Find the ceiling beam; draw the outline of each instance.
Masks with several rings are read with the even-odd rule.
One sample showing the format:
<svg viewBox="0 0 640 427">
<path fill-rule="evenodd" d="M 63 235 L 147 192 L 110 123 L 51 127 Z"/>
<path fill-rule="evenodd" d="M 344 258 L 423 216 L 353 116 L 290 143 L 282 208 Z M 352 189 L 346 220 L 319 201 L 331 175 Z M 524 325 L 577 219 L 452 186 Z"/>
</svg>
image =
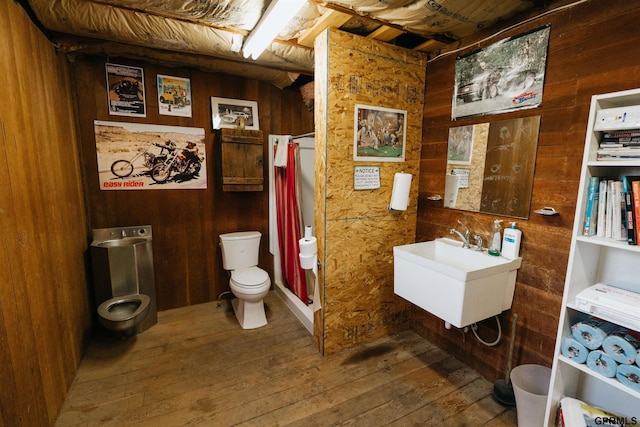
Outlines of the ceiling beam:
<svg viewBox="0 0 640 427">
<path fill-rule="evenodd" d="M 348 21 L 352 16 L 349 14 L 334 10 L 329 10 L 317 19 L 313 26 L 300 35 L 297 40 L 298 44 L 307 47 L 313 47 L 314 43 L 316 37 L 327 28 L 338 28 Z"/>
<path fill-rule="evenodd" d="M 382 25 L 375 30 L 366 37 L 369 38 L 381 41 L 388 42 L 396 38 L 405 32 L 399 29 L 390 27 L 385 25 Z"/>
</svg>

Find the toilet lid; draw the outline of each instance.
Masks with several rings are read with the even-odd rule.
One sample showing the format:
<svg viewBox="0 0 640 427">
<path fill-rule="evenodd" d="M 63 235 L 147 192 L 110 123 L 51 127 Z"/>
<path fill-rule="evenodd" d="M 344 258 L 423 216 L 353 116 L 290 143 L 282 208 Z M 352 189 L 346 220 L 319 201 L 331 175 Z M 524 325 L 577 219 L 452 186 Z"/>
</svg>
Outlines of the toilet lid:
<svg viewBox="0 0 640 427">
<path fill-rule="evenodd" d="M 266 281 L 270 279 L 267 272 L 257 267 L 251 267 L 249 268 L 234 270 L 231 273 L 231 278 L 237 285 L 244 286 L 255 286 L 263 284 Z"/>
</svg>

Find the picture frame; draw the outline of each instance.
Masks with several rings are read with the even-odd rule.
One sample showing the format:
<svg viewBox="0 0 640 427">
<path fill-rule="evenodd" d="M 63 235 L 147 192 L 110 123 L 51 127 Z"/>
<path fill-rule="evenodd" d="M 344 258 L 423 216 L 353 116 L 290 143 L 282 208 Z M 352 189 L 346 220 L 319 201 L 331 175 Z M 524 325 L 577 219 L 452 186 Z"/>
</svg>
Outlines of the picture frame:
<svg viewBox="0 0 640 427">
<path fill-rule="evenodd" d="M 143 68 L 110 63 L 105 64 L 108 107 L 109 113 L 111 115 L 135 117 L 146 117 L 146 108 L 144 78 L 144 72 Z"/>
<path fill-rule="evenodd" d="M 486 47 L 456 58 L 452 106 L 452 120 L 466 117 L 483 116 L 539 107 L 542 103 L 550 29 L 550 23 L 527 32 L 501 40 Z"/>
<path fill-rule="evenodd" d="M 217 97 L 211 97 L 212 123 L 213 129 L 228 128 L 243 128 L 249 130 L 259 130 L 259 120 L 258 105 L 256 101 L 252 101 Z"/>
<path fill-rule="evenodd" d="M 157 90 L 159 114 L 164 115 L 186 117 L 192 117 L 192 107 L 191 86 L 190 79 L 186 78 L 157 74 Z"/>
<path fill-rule="evenodd" d="M 406 142 L 406 121 L 407 111 L 381 107 L 356 104 L 354 114 L 354 161 L 402 162 L 405 160 Z"/>
<path fill-rule="evenodd" d="M 447 157 L 447 163 L 455 165 L 470 165 L 472 159 L 474 136 L 474 125 L 468 125 L 466 126 L 454 127 L 449 129 Z"/>
</svg>

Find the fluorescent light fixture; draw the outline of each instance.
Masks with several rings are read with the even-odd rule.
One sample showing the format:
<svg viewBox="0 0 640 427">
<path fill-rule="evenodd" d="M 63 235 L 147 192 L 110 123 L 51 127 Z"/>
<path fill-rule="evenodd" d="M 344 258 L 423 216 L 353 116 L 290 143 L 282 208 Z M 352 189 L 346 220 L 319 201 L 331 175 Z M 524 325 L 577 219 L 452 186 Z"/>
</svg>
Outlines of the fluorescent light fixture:
<svg viewBox="0 0 640 427">
<path fill-rule="evenodd" d="M 231 51 L 234 53 L 239 53 L 241 50 L 243 39 L 244 37 L 240 34 L 233 34 L 231 38 Z"/>
<path fill-rule="evenodd" d="M 308 0 L 273 0 L 256 26 L 246 40 L 243 50 L 243 55 L 246 59 L 251 56 L 255 61 L 284 27 L 295 15 Z"/>
</svg>

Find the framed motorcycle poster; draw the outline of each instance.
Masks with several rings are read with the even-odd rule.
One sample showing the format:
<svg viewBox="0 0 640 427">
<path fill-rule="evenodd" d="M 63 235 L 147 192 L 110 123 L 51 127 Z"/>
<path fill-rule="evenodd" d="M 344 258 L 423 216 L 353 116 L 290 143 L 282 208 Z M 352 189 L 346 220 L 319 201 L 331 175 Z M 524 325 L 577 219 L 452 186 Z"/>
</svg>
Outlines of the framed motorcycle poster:
<svg viewBox="0 0 640 427">
<path fill-rule="evenodd" d="M 166 189 L 207 189 L 207 180 L 205 142 L 205 129 L 199 128 L 103 121 L 95 120 L 94 125 L 98 174 L 101 190 L 143 190 Z"/>
<path fill-rule="evenodd" d="M 106 65 L 106 73 L 109 115 L 115 115 L 135 117 L 146 117 L 145 91 L 144 88 L 144 73 L 142 68 L 108 63 Z"/>
</svg>

